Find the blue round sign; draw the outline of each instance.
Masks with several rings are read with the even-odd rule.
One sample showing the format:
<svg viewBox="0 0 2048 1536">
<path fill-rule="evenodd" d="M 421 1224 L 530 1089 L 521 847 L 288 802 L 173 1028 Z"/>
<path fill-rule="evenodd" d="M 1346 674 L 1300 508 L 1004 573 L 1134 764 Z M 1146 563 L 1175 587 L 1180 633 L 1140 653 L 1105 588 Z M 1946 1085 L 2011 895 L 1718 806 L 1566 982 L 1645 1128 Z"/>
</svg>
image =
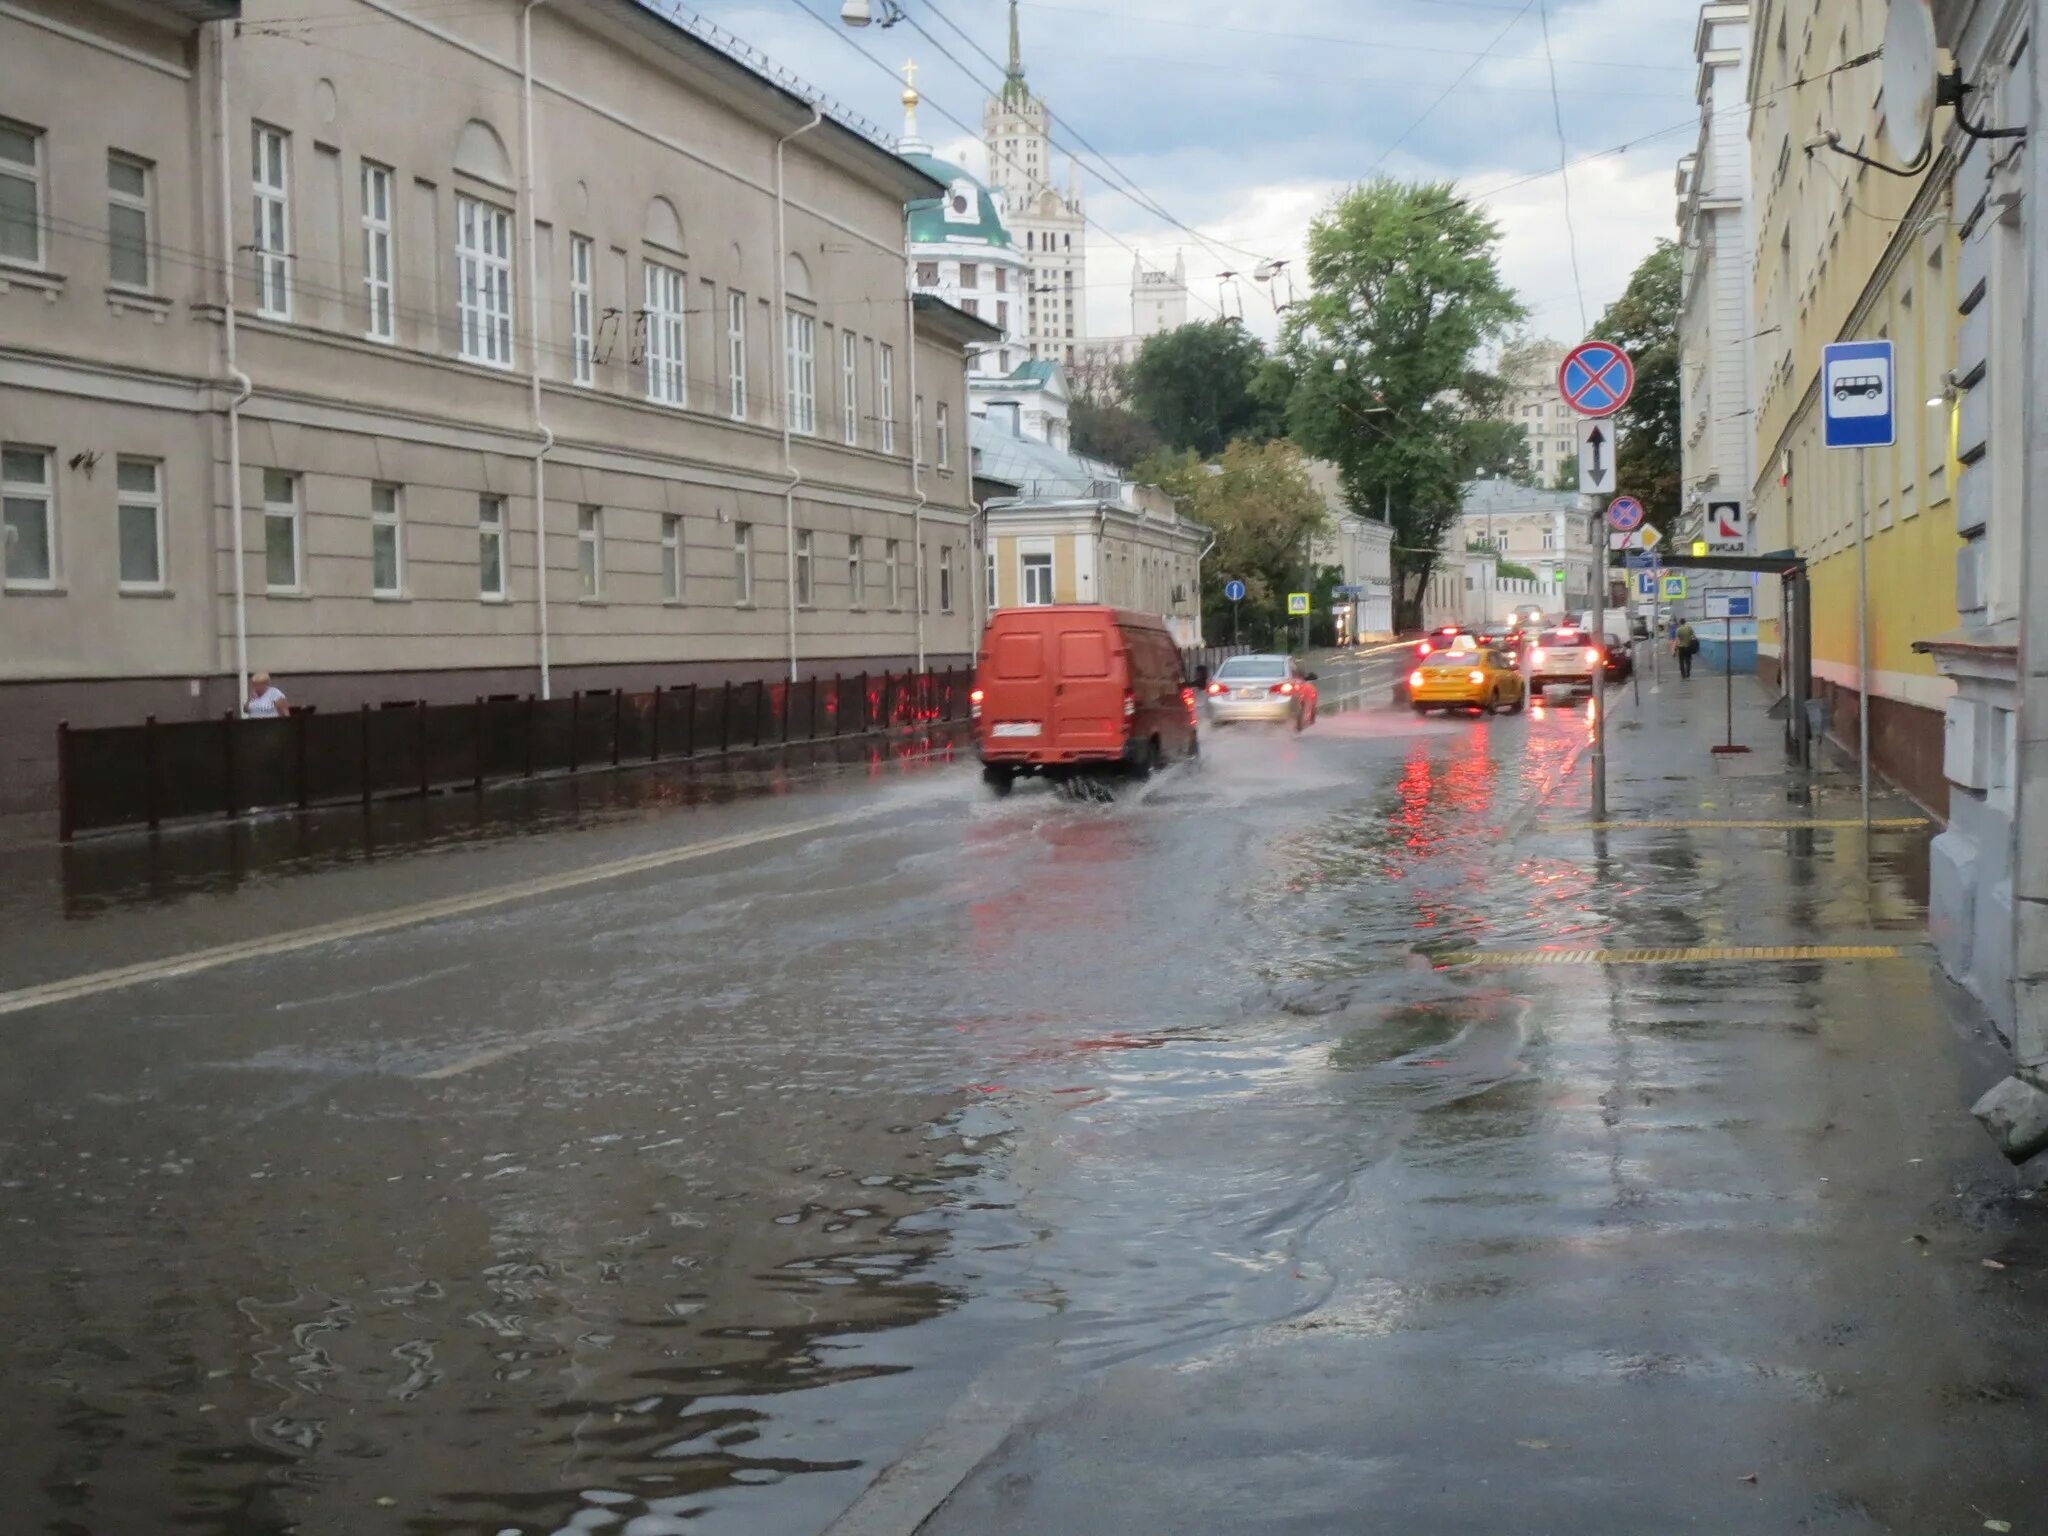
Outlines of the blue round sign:
<svg viewBox="0 0 2048 1536">
<path fill-rule="evenodd" d="M 1645 514 L 1642 505 L 1633 497 L 1624 495 L 1614 498 L 1607 510 L 1607 519 L 1614 530 L 1625 533 L 1633 531 L 1643 523 Z"/>
<path fill-rule="evenodd" d="M 1241 580 L 1233 579 L 1225 584 L 1224 593 L 1227 600 L 1237 602 L 1243 600 L 1247 592 L 1246 584 Z"/>
</svg>

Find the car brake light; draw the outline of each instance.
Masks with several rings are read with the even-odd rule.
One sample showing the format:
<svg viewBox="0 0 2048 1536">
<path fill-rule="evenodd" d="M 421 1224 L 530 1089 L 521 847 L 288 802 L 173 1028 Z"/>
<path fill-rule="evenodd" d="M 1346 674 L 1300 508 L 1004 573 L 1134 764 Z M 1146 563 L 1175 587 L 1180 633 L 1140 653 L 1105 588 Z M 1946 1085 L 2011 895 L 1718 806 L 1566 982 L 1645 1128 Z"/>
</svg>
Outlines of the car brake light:
<svg viewBox="0 0 2048 1536">
<path fill-rule="evenodd" d="M 1219 682 L 1211 681 L 1207 686 L 1207 693 L 1213 696 L 1225 694 L 1229 691 L 1227 686 Z"/>
<path fill-rule="evenodd" d="M 1589 648 L 1589 663 L 1596 665 L 1601 663 L 1603 659 L 1601 651 L 1596 647 L 1594 648 Z"/>
<path fill-rule="evenodd" d="M 1411 687 L 1421 687 L 1424 681 L 1424 674 L 1419 668 L 1411 673 L 1409 681 Z"/>
<path fill-rule="evenodd" d="M 1531 661 L 1535 663 L 1540 663 L 1545 660 L 1546 652 L 1541 646 L 1531 649 L 1530 656 Z"/>
<path fill-rule="evenodd" d="M 1418 651 L 1418 655 L 1422 656 L 1426 656 L 1432 652 L 1432 645 L 1427 639 L 1419 643 Z"/>
<path fill-rule="evenodd" d="M 1292 695 L 1295 690 L 1295 685 L 1290 681 L 1284 681 L 1273 686 L 1271 692 L 1283 695 Z"/>
<path fill-rule="evenodd" d="M 1468 673 L 1468 680 L 1473 684 L 1483 684 L 1485 680 L 1485 672 L 1478 670 L 1474 670 Z"/>
</svg>

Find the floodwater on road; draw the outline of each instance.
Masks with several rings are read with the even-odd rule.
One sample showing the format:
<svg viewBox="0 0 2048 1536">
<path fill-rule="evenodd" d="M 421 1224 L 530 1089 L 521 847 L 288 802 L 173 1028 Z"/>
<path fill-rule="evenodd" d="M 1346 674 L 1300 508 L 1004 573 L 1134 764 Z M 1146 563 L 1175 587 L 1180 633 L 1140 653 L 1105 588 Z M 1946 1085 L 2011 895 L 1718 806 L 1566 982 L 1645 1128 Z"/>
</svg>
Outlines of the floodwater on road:
<svg viewBox="0 0 2048 1536">
<path fill-rule="evenodd" d="M 1202 760 L 1095 804 L 1029 786 L 996 802 L 965 763 L 818 784 L 796 799 L 656 814 L 134 904 L 106 901 L 64 926 L 65 956 L 156 957 L 229 929 L 254 939 L 346 903 L 366 912 L 527 879 L 538 869 L 737 832 L 729 849 L 588 884 L 114 988 L 4 1017 L 15 1069 L 0 1086 L 1 1300 L 15 1347 L 0 1496 L 23 1531 L 819 1533 L 973 1389 L 1017 1363 L 1019 1424 L 1060 1402 L 1145 1444 L 1149 1475 L 1092 1463 L 1052 1427 L 1013 1437 L 1003 1470 L 968 1481 L 935 1530 L 1330 1529 L 1369 1498 L 1414 1529 L 1445 1529 L 1411 1459 L 1499 1401 L 1554 1402 L 1550 1428 L 1470 1451 L 1475 1466 L 1592 1436 L 1617 1407 L 1640 1415 L 1623 1443 L 1738 1417 L 1738 1440 L 1833 1447 L 1882 1410 L 1891 1470 L 1856 1468 L 1870 1529 L 1935 1529 L 1960 1485 L 2013 1504 L 2005 1437 L 2032 1420 L 2024 1369 L 1992 1360 L 2021 1330 L 2018 1298 L 1989 1324 L 1962 1306 L 2033 1240 L 1994 1196 L 1956 1121 L 1972 1070 L 1916 962 L 1514 970 L 1440 964 L 1466 950 L 1893 940 L 1917 927 L 1921 832 L 1877 833 L 1864 871 L 1850 833 L 1589 835 L 1561 829 L 1587 740 L 1583 709 L 1472 721 L 1358 708 L 1303 733 L 1208 731 Z M 1344 1359 L 1308 1411 L 1280 1373 L 1243 1378 L 1246 1360 L 1310 1372 Z M 1879 1389 L 1886 1347 L 1927 1372 L 1924 1391 Z M 1364 1398 L 1403 1419 L 1345 1444 Z M 1546 1519 L 1577 1508 L 1558 1454 Z M 1494 1529 L 1517 1528 L 1504 1465 Z M 1211 1424 L 1223 1402 L 1260 1421 Z"/>
</svg>

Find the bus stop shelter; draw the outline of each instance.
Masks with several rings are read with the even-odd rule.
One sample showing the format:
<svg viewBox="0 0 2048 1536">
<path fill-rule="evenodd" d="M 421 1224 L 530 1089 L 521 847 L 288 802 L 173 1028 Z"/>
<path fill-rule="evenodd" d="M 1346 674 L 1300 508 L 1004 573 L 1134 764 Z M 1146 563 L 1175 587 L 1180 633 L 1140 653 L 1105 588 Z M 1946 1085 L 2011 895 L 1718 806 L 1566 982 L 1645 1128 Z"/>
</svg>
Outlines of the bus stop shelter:
<svg viewBox="0 0 2048 1536">
<path fill-rule="evenodd" d="M 1813 695 L 1810 596 L 1806 561 L 1789 550 L 1757 556 L 1663 554 L 1658 562 L 1664 570 L 1701 570 L 1759 573 L 1778 576 L 1781 586 L 1783 621 L 1780 639 L 1780 685 L 1786 700 L 1786 749 L 1806 768 L 1813 766 L 1816 730 L 1807 706 Z"/>
</svg>

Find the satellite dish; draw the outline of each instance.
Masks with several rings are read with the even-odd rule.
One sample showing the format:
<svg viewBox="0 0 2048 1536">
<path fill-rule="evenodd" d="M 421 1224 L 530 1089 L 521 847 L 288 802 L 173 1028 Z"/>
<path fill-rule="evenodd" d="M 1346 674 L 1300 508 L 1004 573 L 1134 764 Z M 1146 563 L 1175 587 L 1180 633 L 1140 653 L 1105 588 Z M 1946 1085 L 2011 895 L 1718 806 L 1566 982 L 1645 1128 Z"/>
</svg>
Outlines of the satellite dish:
<svg viewBox="0 0 2048 1536">
<path fill-rule="evenodd" d="M 1894 155 L 1909 165 L 1918 164 L 1928 148 L 1940 77 L 1936 33 L 1930 0 L 1890 0 L 1883 49 L 1883 94 L 1887 139 Z"/>
</svg>

